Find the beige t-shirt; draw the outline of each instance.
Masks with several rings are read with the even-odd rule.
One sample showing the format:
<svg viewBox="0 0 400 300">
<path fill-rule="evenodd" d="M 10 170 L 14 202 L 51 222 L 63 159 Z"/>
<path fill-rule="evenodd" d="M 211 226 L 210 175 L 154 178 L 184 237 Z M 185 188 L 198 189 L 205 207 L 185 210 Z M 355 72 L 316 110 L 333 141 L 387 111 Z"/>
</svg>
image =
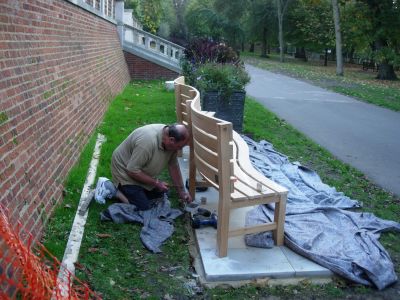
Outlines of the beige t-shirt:
<svg viewBox="0 0 400 300">
<path fill-rule="evenodd" d="M 112 156 L 111 169 L 114 184 L 118 186 L 119 184 L 124 185 L 139 185 L 150 191 L 154 186 L 141 183 L 136 181 L 129 176 L 126 171 L 135 172 L 141 171 L 154 178 L 159 175 L 169 162 L 176 163 L 177 159 L 177 151 L 165 151 L 162 146 L 162 132 L 165 125 L 161 124 L 151 124 L 136 129 L 115 149 Z"/>
</svg>

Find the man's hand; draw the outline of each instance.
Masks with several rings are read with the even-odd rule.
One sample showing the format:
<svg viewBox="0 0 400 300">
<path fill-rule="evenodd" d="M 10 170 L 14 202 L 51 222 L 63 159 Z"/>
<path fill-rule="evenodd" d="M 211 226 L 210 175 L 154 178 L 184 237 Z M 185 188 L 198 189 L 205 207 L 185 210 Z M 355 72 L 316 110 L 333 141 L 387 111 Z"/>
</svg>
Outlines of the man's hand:
<svg viewBox="0 0 400 300">
<path fill-rule="evenodd" d="M 186 191 L 181 191 L 179 194 L 179 198 L 183 200 L 183 201 L 187 203 L 191 203 L 193 201 L 189 193 L 185 192 Z"/>
<path fill-rule="evenodd" d="M 159 190 L 159 191 L 166 192 L 169 190 L 169 186 L 168 183 L 161 181 L 160 181 L 157 179 L 155 186 L 155 188 Z"/>
</svg>

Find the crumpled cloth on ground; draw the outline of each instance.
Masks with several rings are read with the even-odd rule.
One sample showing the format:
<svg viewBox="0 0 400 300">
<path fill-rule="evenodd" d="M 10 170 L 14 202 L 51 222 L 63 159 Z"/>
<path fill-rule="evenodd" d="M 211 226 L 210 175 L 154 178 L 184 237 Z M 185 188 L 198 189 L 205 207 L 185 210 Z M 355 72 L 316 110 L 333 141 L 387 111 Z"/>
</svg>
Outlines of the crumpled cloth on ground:
<svg viewBox="0 0 400 300">
<path fill-rule="evenodd" d="M 270 143 L 262 140 L 258 143 L 247 137 L 243 136 L 249 146 L 250 152 L 250 158 L 254 166 L 267 177 L 285 187 L 289 190 L 286 212 L 285 227 L 285 245 L 297 253 L 306 257 L 342 276 L 355 282 L 367 285 L 374 284 L 378 289 L 382 289 L 397 281 L 397 277 L 390 256 L 379 242 L 380 232 L 391 230 L 400 231 L 400 223 L 380 219 L 371 213 L 346 211 L 345 209 L 361 207 L 360 203 L 349 198 L 335 189 L 323 183 L 317 173 L 297 163 L 291 163 L 286 156 L 275 151 Z M 272 221 L 274 205 L 262 205 L 249 212 L 246 218 L 246 224 L 251 225 Z M 266 232 L 245 236 L 245 242 L 249 246 L 269 248 L 274 246 L 271 232 Z"/>
<path fill-rule="evenodd" d="M 153 208 L 145 211 L 139 211 L 134 204 L 116 203 L 111 205 L 104 211 L 100 215 L 102 221 L 111 221 L 117 223 L 142 223 L 143 225 L 140 235 L 140 238 L 145 247 L 154 253 L 158 253 L 162 252 L 160 248 L 164 241 L 168 239 L 173 234 L 174 230 L 173 220 L 183 214 L 179 209 L 174 209 L 170 207 L 170 203 L 166 194 L 163 200 L 158 202 Z"/>
</svg>

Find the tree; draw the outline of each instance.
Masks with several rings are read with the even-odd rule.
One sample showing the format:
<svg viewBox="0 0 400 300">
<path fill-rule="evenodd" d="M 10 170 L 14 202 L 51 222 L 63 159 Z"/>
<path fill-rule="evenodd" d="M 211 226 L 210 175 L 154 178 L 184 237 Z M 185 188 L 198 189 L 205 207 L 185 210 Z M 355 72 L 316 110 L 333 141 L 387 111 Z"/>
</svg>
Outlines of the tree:
<svg viewBox="0 0 400 300">
<path fill-rule="evenodd" d="M 160 25 L 161 20 L 164 13 L 161 0 L 125 0 L 125 8 L 133 9 L 133 14 L 136 19 L 143 25 L 143 29 L 150 32 L 154 34 L 156 33 Z"/>
<path fill-rule="evenodd" d="M 213 1 L 194 1 L 189 7 L 185 19 L 191 34 L 197 37 L 204 37 L 211 38 L 216 41 L 226 42 L 237 50 L 244 36 L 244 31 L 242 21 L 242 17 L 244 13 L 243 6 L 243 1 L 236 0 L 230 2 L 227 6 L 225 1 L 215 0 Z"/>
<path fill-rule="evenodd" d="M 163 10 L 162 9 L 161 0 L 141 0 L 142 22 L 142 24 L 144 28 L 144 30 L 148 31 L 154 34 L 156 33 L 160 24 L 161 19 Z"/>
<path fill-rule="evenodd" d="M 274 5 L 274 1 L 270 0 L 251 0 L 250 3 L 246 21 L 246 34 L 249 41 L 254 45 L 254 42 L 261 41 L 261 57 L 268 57 L 267 53 L 269 45 L 274 37 L 273 33 L 277 31 L 276 21 L 276 10 Z"/>
<path fill-rule="evenodd" d="M 303 47 L 306 49 L 316 52 L 324 51 L 324 65 L 327 66 L 328 51 L 334 47 L 335 40 L 334 37 L 334 29 L 331 4 L 326 0 L 297 0 L 292 8 L 288 17 L 291 28 L 288 38 L 298 47 Z"/>
<path fill-rule="evenodd" d="M 206 1 L 198 0 L 192 0 L 187 6 L 185 11 L 184 20 L 187 27 L 187 36 L 189 40 L 195 37 L 199 38 L 202 37 L 213 37 L 212 28 L 204 19 L 205 18 L 198 16 L 198 12 L 203 9 L 211 8 L 212 5 L 210 0 L 204 0 Z"/>
<path fill-rule="evenodd" d="M 343 48 L 350 62 L 353 62 L 354 53 L 362 54 L 367 57 L 366 53 L 371 53 L 370 45 L 373 41 L 372 34 L 372 23 L 371 18 L 369 15 L 369 9 L 365 3 L 354 1 L 345 1 L 341 3 L 340 11 L 341 13 L 341 28 Z"/>
<path fill-rule="evenodd" d="M 184 17 L 188 2 L 188 0 L 172 0 L 172 2 L 175 14 L 176 19 L 174 23 L 173 33 L 174 39 L 177 39 L 182 41 L 187 39 L 188 34 L 187 33 L 187 26 Z"/>
<path fill-rule="evenodd" d="M 361 2 L 365 3 L 369 8 L 372 21 L 373 33 L 373 41 L 372 48 L 375 52 L 375 57 L 379 64 L 379 69 L 377 79 L 388 80 L 398 79 L 394 71 L 394 65 L 399 64 L 400 40 L 400 11 L 399 2 L 396 0 L 358 0 Z"/>
<path fill-rule="evenodd" d="M 244 37 L 243 18 L 245 11 L 244 7 L 247 7 L 247 0 L 230 0 L 228 6 L 226 0 L 214 0 L 214 8 L 216 13 L 220 15 L 222 21 L 221 23 L 224 35 L 224 37 L 228 42 L 234 49 L 239 49 L 241 43 Z"/>
<path fill-rule="evenodd" d="M 133 14 L 137 19 L 139 15 L 139 12 L 140 0 L 125 0 L 124 3 L 125 10 L 126 9 L 131 9 L 133 10 Z"/>
<path fill-rule="evenodd" d="M 332 0 L 332 4 L 333 16 L 335 28 L 336 53 L 336 74 L 339 76 L 343 76 L 343 62 L 342 45 L 342 41 L 340 23 L 340 15 L 338 1 L 336 0 Z"/>
<path fill-rule="evenodd" d="M 171 1 L 161 1 L 161 7 L 162 11 L 158 28 L 157 29 L 157 35 L 166 39 L 168 39 L 174 42 L 178 42 L 177 41 L 175 37 L 177 35 L 176 28 L 178 27 L 177 24 L 176 12 Z"/>
<path fill-rule="evenodd" d="M 276 0 L 277 8 L 278 27 L 279 29 L 279 37 L 280 57 L 280 61 L 284 63 L 284 48 L 283 29 L 283 19 L 289 3 L 292 0 Z"/>
</svg>

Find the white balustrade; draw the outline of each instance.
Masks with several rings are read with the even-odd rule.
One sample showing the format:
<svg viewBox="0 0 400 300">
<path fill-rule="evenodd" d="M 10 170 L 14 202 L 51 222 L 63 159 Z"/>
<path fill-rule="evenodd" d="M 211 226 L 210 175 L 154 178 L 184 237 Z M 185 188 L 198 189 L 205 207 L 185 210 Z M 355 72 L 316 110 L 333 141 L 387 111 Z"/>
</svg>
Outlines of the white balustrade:
<svg viewBox="0 0 400 300">
<path fill-rule="evenodd" d="M 125 24 L 124 27 L 124 35 L 123 45 L 126 47 L 138 47 L 144 49 L 171 61 L 171 63 L 179 64 L 179 60 L 183 54 L 184 48 L 167 40 L 142 30 Z"/>
</svg>

